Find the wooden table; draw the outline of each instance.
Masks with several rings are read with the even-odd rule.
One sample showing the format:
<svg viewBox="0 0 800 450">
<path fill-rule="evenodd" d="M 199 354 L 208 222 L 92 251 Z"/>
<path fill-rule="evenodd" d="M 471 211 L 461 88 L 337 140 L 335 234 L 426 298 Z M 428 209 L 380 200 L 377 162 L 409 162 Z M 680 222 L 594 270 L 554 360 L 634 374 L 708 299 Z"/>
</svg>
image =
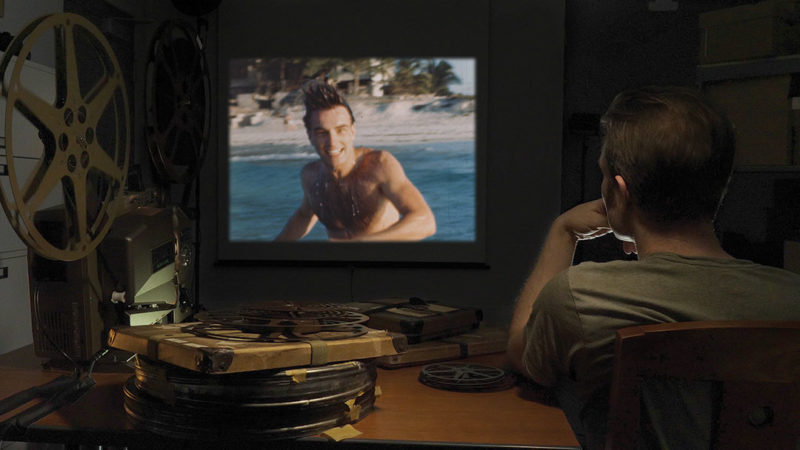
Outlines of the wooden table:
<svg viewBox="0 0 800 450">
<path fill-rule="evenodd" d="M 387 370 L 379 369 L 377 383 L 383 394 L 376 400 L 374 411 L 353 425 L 362 434 L 356 438 L 334 443 L 336 448 L 418 444 L 445 446 L 548 448 L 577 448 L 578 444 L 561 409 L 546 404 L 542 391 L 518 386 L 498 392 L 478 393 L 463 393 L 435 389 L 422 384 L 417 379 L 421 366 Z M 73 444 L 126 446 L 130 448 L 178 447 L 183 448 L 206 448 L 210 443 L 173 441 L 137 428 L 128 419 L 123 408 L 122 384 L 132 375 L 121 363 L 113 372 L 94 372 L 93 377 L 98 384 L 77 401 L 43 418 L 30 427 L 24 435 L 8 436 L 7 440 L 17 440 Z M 50 380 L 65 372 L 41 368 L 30 347 L 0 356 L 0 399 L 30 387 Z M 323 438 L 311 437 L 292 442 L 291 448 L 329 446 Z M 502 364 L 502 355 L 495 354 L 459 360 L 498 366 Z M 236 443 L 235 448 L 250 447 Z M 0 419 L 4 420 L 12 415 L 13 411 Z"/>
</svg>

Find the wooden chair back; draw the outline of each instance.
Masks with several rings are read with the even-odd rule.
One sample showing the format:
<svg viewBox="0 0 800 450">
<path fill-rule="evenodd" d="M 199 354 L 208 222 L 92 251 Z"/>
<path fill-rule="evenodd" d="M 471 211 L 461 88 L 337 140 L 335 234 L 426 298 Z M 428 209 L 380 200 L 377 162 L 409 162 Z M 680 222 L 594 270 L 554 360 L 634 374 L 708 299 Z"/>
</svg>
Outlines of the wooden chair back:
<svg viewBox="0 0 800 450">
<path fill-rule="evenodd" d="M 699 321 L 639 326 L 617 330 L 615 359 L 608 420 L 607 449 L 635 449 L 637 435 L 640 430 L 640 380 L 645 377 L 670 377 L 688 380 L 711 380 L 723 384 L 716 426 L 711 433 L 711 448 L 746 448 L 795 449 L 800 435 L 800 321 Z"/>
</svg>

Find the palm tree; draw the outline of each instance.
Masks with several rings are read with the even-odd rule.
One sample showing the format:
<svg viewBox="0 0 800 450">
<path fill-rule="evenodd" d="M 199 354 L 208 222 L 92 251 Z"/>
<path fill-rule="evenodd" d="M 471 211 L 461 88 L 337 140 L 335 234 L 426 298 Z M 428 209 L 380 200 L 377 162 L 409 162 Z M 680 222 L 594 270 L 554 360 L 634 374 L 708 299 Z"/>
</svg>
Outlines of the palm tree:
<svg viewBox="0 0 800 450">
<path fill-rule="evenodd" d="M 422 60 L 417 59 L 400 59 L 397 63 L 396 73 L 392 82 L 393 92 L 400 94 L 410 94 L 414 95 L 430 93 L 430 84 L 431 78 L 429 73 L 423 70 Z"/>
<path fill-rule="evenodd" d="M 336 70 L 343 62 L 341 58 L 309 58 L 303 70 L 303 75 L 304 75 L 321 80 L 325 80 L 328 74 Z"/>
<path fill-rule="evenodd" d="M 357 95 L 359 90 L 360 78 L 361 72 L 369 69 L 370 65 L 370 58 L 353 58 L 345 61 L 344 67 L 352 72 L 354 78 L 352 94 Z"/>
<path fill-rule="evenodd" d="M 444 60 L 440 60 L 437 62 L 434 60 L 428 60 L 427 65 L 427 71 L 430 75 L 431 91 L 435 96 L 448 96 L 453 94 L 448 87 L 451 84 L 460 84 L 461 82 L 460 78 L 453 73 L 453 68 L 451 64 Z"/>
</svg>

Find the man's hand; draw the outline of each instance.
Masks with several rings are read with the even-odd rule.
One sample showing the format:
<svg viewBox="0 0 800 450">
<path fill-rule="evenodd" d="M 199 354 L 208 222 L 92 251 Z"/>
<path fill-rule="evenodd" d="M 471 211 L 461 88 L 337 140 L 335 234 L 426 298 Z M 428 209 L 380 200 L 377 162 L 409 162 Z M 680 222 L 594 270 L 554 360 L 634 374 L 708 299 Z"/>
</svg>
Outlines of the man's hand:
<svg viewBox="0 0 800 450">
<path fill-rule="evenodd" d="M 313 227 L 316 223 L 318 219 L 310 207 L 307 197 L 304 195 L 301 204 L 289 219 L 282 230 L 275 239 L 275 241 L 295 241 L 300 239 L 306 235 Z"/>
<path fill-rule="evenodd" d="M 587 240 L 596 238 L 605 235 L 612 231 L 608 223 L 605 206 L 602 198 L 592 201 L 580 204 L 561 214 L 556 220 L 552 226 L 558 227 L 574 236 L 578 240 Z"/>
<path fill-rule="evenodd" d="M 596 200 L 580 204 L 565 212 L 555 220 L 554 226 L 559 226 L 574 236 L 577 240 L 588 240 L 603 236 L 612 231 L 608 223 L 607 214 L 604 203 L 602 199 Z M 637 250 L 636 243 L 632 241 L 622 240 L 622 249 L 626 255 L 637 254 Z"/>
</svg>

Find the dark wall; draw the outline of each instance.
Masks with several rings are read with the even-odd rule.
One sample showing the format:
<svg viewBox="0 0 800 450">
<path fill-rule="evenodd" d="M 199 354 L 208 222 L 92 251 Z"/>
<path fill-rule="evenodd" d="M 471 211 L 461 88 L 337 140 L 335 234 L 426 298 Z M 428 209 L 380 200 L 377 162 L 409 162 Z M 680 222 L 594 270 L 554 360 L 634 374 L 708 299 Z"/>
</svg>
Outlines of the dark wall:
<svg viewBox="0 0 800 450">
<path fill-rule="evenodd" d="M 567 209 L 579 203 L 600 197 L 600 183 L 602 179 L 597 163 L 601 142 L 594 122 L 594 131 L 587 123 L 600 117 L 616 94 L 625 89 L 647 85 L 666 85 L 697 86 L 696 70 L 701 36 L 698 20 L 700 13 L 755 2 L 736 0 L 714 0 L 676 1 L 677 9 L 670 11 L 650 10 L 648 0 L 616 0 L 612 2 L 601 2 L 589 0 L 570 0 L 565 7 L 564 142 L 562 157 L 562 209 Z M 594 260 L 599 261 L 623 258 L 619 244 L 611 235 L 603 238 L 580 244 L 575 260 Z"/>
<path fill-rule="evenodd" d="M 216 184 L 208 181 L 216 179 L 217 163 L 211 156 L 202 170 L 200 194 L 201 208 L 200 288 L 202 304 L 210 308 L 224 307 L 243 302 L 270 299 L 344 301 L 390 296 L 416 296 L 445 302 L 484 308 L 486 323 L 505 324 L 518 291 L 532 265 L 550 221 L 558 212 L 560 203 L 564 14 L 564 3 L 553 0 L 530 2 L 514 0 L 481 1 L 488 41 L 489 60 L 487 134 L 487 268 L 442 267 L 431 268 L 252 266 L 224 266 L 215 263 L 216 203 Z M 291 26 L 292 33 L 278 35 L 292 47 L 291 39 L 319 42 L 323 49 L 342 32 L 370 40 L 370 31 L 376 28 L 372 21 L 382 20 L 387 32 L 398 40 L 411 39 L 419 23 L 435 25 L 436 19 L 426 16 L 431 9 L 438 10 L 450 4 L 455 12 L 461 3 L 457 1 L 428 2 L 411 0 L 374 2 L 358 1 L 339 3 L 335 12 L 324 2 L 305 2 L 302 14 L 287 16 L 281 12 L 298 10 L 294 2 L 225 0 L 216 13 L 220 41 L 238 40 L 244 45 L 251 45 L 254 39 L 274 39 L 277 28 Z M 212 153 L 224 150 L 212 135 Z M 440 36 L 444 40 L 460 38 L 456 36 Z M 355 14 L 356 20 L 342 14 Z M 401 13 L 392 15 L 393 7 Z"/>
<path fill-rule="evenodd" d="M 534 261 L 550 221 L 562 210 L 599 195 L 600 176 L 596 164 L 600 144 L 590 120 L 600 115 L 616 93 L 625 88 L 649 84 L 695 85 L 699 41 L 698 14 L 753 1 L 731 0 L 683 0 L 675 11 L 650 11 L 647 0 L 583 0 L 555 1 L 485 0 L 484 20 L 487 35 L 489 107 L 487 119 L 487 268 L 392 268 L 220 266 L 216 264 L 217 188 L 216 153 L 222 151 L 215 123 L 208 156 L 202 169 L 200 188 L 200 302 L 210 308 L 263 299 L 344 300 L 389 296 L 417 296 L 484 308 L 487 323 L 505 324 L 519 289 Z M 312 7 L 326 3 L 315 0 L 224 0 L 218 9 L 204 17 L 209 23 L 207 41 L 213 81 L 218 78 L 219 39 L 240 40 L 241 45 L 251 45 L 281 27 L 296 31 L 280 34 L 274 45 L 290 45 L 293 40 L 317 39 L 322 43 L 339 33 L 371 39 L 360 21 L 383 20 L 404 31 L 394 34 L 400 42 L 421 23 L 435 24 L 437 18 L 425 17 L 417 23 L 408 8 L 415 8 L 419 15 L 429 14 L 431 3 L 459 5 L 458 0 L 354 0 L 335 3 L 333 16 Z M 142 75 L 150 33 L 164 19 L 177 14 L 167 2 L 131 0 L 66 0 L 63 9 L 87 15 L 106 31 L 124 65 L 134 66 L 129 81 L 136 86 L 130 103 L 142 110 Z M 578 257 L 588 259 L 611 259 L 623 256 L 612 237 L 580 245 Z M 134 161 L 146 166 L 149 159 L 140 134 L 134 137 Z M 129 6 L 135 19 L 110 9 L 107 2 Z M 276 13 L 279 9 L 304 6 L 303 12 L 288 17 Z M 353 15 L 346 24 L 332 19 L 343 14 Z M 392 9 L 404 9 L 402 14 L 394 14 Z"/>
<path fill-rule="evenodd" d="M 610 3 L 587 0 L 521 2 L 517 0 L 472 0 L 468 3 L 484 5 L 477 19 L 486 35 L 488 52 L 487 179 L 487 268 L 393 268 L 381 267 L 224 266 L 216 264 L 217 206 L 217 154 L 225 149 L 219 144 L 218 123 L 214 127 L 200 185 L 200 302 L 210 308 L 266 299 L 343 301 L 388 296 L 417 296 L 484 308 L 487 322 L 505 324 L 519 289 L 534 261 L 550 221 L 562 210 L 599 196 L 600 175 L 596 165 L 600 142 L 594 123 L 616 93 L 626 88 L 650 84 L 696 85 L 697 54 L 700 41 L 698 14 L 752 1 L 722 0 L 678 1 L 675 11 L 651 11 L 648 0 L 618 0 Z M 352 0 L 331 5 L 318 0 L 292 1 L 224 0 L 218 9 L 203 17 L 209 22 L 207 41 L 213 81 L 218 81 L 220 41 L 255 47 L 268 38 L 273 48 L 291 48 L 311 42 L 330 47 L 340 34 L 352 41 L 370 42 L 376 29 L 387 30 L 398 49 L 424 27 L 434 27 L 439 17 L 432 13 L 451 6 L 455 12 L 463 3 L 456 0 L 388 0 L 384 1 Z M 578 259 L 606 260 L 623 257 L 616 242 L 610 237 L 579 245 Z M 81 13 L 99 15 L 86 5 L 99 2 L 64 2 Z M 163 14 L 149 13 L 137 29 L 154 27 Z M 441 40 L 459 40 L 460 35 L 441 36 Z M 134 157 L 147 162 L 145 153 Z M 145 62 L 138 57 L 137 70 Z"/>
</svg>

